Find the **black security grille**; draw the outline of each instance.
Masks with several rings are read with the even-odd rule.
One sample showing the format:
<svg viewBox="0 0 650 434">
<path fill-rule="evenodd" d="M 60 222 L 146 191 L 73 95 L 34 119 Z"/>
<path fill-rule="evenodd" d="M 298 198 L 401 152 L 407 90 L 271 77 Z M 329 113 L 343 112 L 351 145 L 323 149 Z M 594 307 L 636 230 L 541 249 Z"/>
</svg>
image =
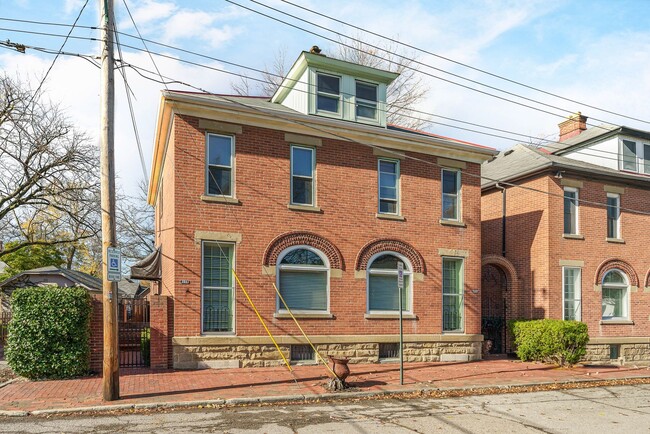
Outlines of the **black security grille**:
<svg viewBox="0 0 650 434">
<path fill-rule="evenodd" d="M 290 358 L 292 362 L 309 361 L 313 361 L 315 358 L 315 354 L 313 348 L 309 345 L 291 345 L 290 354 Z"/>
<path fill-rule="evenodd" d="M 379 359 L 391 359 L 399 357 L 399 343 L 384 343 L 379 345 Z"/>
</svg>

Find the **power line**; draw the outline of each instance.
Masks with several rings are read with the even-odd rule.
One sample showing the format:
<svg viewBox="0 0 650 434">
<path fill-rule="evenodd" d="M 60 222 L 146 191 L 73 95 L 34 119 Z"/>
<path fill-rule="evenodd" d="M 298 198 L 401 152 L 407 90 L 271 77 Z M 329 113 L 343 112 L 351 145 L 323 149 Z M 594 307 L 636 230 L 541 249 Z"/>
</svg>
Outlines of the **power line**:
<svg viewBox="0 0 650 434">
<path fill-rule="evenodd" d="M 145 160 L 135 115 L 130 91 L 131 89 L 128 83 L 126 72 L 123 68 L 119 70 L 124 82 L 126 94 L 130 115 L 138 150 L 139 152 L 141 166 L 145 182 L 149 177 L 147 171 Z M 115 33 L 115 40 L 118 50 L 120 59 L 123 59 L 122 49 L 119 40 L 119 36 L 117 33 L 117 25 L 114 15 L 113 18 L 113 30 Z"/>
<path fill-rule="evenodd" d="M 120 44 L 121 46 L 133 49 L 139 51 L 145 51 L 151 56 L 152 54 L 184 63 L 239 77 L 243 77 L 252 80 L 264 83 L 269 83 L 266 80 L 250 77 L 241 74 L 168 55 L 156 52 L 126 44 Z M 199 53 L 150 40 L 142 38 L 143 44 L 146 40 L 151 43 L 200 57 L 231 65 L 239 68 L 246 69 L 261 73 L 261 70 Z M 522 137 L 531 140 L 537 140 L 537 138 L 524 134 L 496 128 L 426 112 L 413 109 L 413 112 L 420 113 L 468 125 Z M 429 121 L 434 124 L 502 139 L 519 143 L 520 139 L 504 136 L 499 134 L 495 134 L 441 122 Z M 577 150 L 576 152 L 587 156 L 591 156 L 618 161 L 618 153 L 604 150 L 594 149 L 590 151 L 615 155 L 616 158 L 602 156 L 588 153 L 583 150 Z M 549 143 L 562 144 L 559 142 L 543 139 L 546 144 L 546 148 L 551 149 L 555 149 Z M 138 40 L 138 37 L 122 32 L 116 32 L 118 33 Z M 419 118 L 405 114 L 403 116 L 415 119 Z M 305 93 L 308 92 L 300 89 L 293 90 Z M 343 101 L 343 103 L 354 104 L 352 101 Z M 276 74 L 268 73 L 273 76 L 282 77 Z M 83 39 L 96 40 L 95 38 L 81 38 Z M 62 37 L 62 35 L 50 34 L 54 36 Z M 554 147 L 557 149 L 564 149 L 564 147 Z M 354 96 L 350 94 L 342 93 L 347 96 Z M 166 84 L 162 79 L 159 83 Z M 380 110 L 386 111 L 386 109 L 377 108 Z M 397 109 L 402 107 L 395 106 Z"/>
<path fill-rule="evenodd" d="M 617 116 L 644 123 L 650 123 L 648 121 L 608 110 L 582 102 L 565 97 L 512 79 L 475 67 L 409 44 L 380 34 L 332 17 L 328 15 L 297 4 L 287 0 L 280 0 L 283 2 L 291 5 L 297 8 L 305 10 L 320 17 L 324 17 L 328 19 L 372 35 L 423 53 L 484 74 L 525 88 L 576 104 Z"/>
<path fill-rule="evenodd" d="M 237 3 L 232 0 L 224 0 L 227 2 L 270 19 L 342 46 L 361 52 L 378 59 L 410 69 L 418 73 L 476 92 L 504 101 L 508 102 L 564 119 L 566 115 L 556 113 L 516 101 L 475 88 L 444 78 L 417 69 L 405 64 L 401 64 L 390 59 L 384 58 L 374 53 L 360 49 L 291 23 Z M 423 65 L 427 67 L 493 90 L 494 90 L 551 108 L 565 112 L 571 112 L 571 111 L 535 100 L 476 81 L 443 70 L 407 57 L 398 55 L 400 57 L 414 63 Z M 250 1 L 272 10 L 279 12 L 283 14 L 326 30 L 350 40 L 358 41 L 359 43 L 384 51 L 382 48 L 362 41 L 335 31 L 298 17 L 292 15 L 269 6 L 261 4 L 254 0 Z M 593 124 L 588 125 L 598 128 L 602 128 L 601 126 Z M 606 122 L 597 118 L 591 118 L 601 122 Z"/>
</svg>

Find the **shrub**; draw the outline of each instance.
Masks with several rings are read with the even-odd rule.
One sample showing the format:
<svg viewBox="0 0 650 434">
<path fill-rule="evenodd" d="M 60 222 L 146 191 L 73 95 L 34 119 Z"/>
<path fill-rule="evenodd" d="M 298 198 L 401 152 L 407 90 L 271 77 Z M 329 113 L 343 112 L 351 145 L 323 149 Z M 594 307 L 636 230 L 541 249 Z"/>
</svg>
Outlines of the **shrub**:
<svg viewBox="0 0 650 434">
<path fill-rule="evenodd" d="M 511 321 L 510 326 L 515 339 L 516 351 L 519 358 L 524 361 L 539 361 L 549 363 L 555 363 L 562 366 L 576 364 L 586 353 L 586 346 L 589 340 L 587 324 L 581 322 L 546 319 L 541 320 Z"/>
<path fill-rule="evenodd" d="M 90 331 L 89 326 L 91 310 L 90 296 L 86 289 L 78 287 L 66 288 L 49 286 L 22 288 L 14 291 L 11 298 L 12 318 L 9 324 L 9 332 L 6 355 L 7 361 L 15 373 L 30 379 L 61 379 L 88 374 L 90 353 L 89 340 Z"/>
<path fill-rule="evenodd" d="M 141 349 L 141 353 L 143 361 L 146 366 L 150 366 L 150 328 L 144 328 L 141 333 L 141 344 L 140 342 Z"/>
</svg>

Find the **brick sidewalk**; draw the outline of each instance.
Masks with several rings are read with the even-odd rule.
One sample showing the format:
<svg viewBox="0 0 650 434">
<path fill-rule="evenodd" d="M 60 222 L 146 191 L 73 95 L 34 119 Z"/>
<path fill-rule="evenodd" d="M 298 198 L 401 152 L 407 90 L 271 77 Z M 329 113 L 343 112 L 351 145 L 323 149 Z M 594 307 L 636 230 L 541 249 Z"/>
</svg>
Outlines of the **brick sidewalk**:
<svg viewBox="0 0 650 434">
<path fill-rule="evenodd" d="M 235 398 L 251 398 L 294 395 L 312 396 L 327 393 L 322 385 L 327 379 L 325 367 L 319 366 L 296 366 L 292 375 L 284 367 L 217 370 L 155 372 L 146 370 L 123 370 L 120 379 L 121 399 L 110 404 L 166 403 Z M 650 376 L 650 368 L 599 366 L 560 368 L 539 364 L 507 360 L 489 360 L 480 362 L 460 363 L 405 363 L 405 386 L 399 386 L 399 366 L 395 364 L 366 364 L 350 365 L 352 373 L 347 382 L 361 391 L 389 390 L 394 391 L 421 388 L 454 388 L 526 385 L 538 383 L 579 381 L 584 380 L 607 380 Z M 94 406 L 103 404 L 101 397 L 102 384 L 99 376 L 71 380 L 12 383 L 0 389 L 0 410 L 26 411 Z"/>
</svg>

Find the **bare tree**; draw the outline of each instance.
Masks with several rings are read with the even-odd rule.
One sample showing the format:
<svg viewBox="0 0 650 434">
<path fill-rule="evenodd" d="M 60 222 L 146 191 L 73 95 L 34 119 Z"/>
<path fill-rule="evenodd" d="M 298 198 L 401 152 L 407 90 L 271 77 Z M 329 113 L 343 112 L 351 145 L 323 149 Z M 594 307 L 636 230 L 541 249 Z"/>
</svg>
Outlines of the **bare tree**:
<svg viewBox="0 0 650 434">
<path fill-rule="evenodd" d="M 140 260 L 149 254 L 153 252 L 155 239 L 154 224 L 154 211 L 147 201 L 147 184 L 144 180 L 139 183 L 139 190 L 137 196 L 122 196 L 117 200 L 116 211 L 116 219 L 118 239 L 123 257 L 129 262 Z"/>
<path fill-rule="evenodd" d="M 76 129 L 55 104 L 44 101 L 40 92 L 36 93 L 22 83 L 3 75 L 0 79 L 0 174 L 0 240 L 12 242 L 10 247 L 0 251 L 0 257 L 33 245 L 55 245 L 68 246 L 98 235 L 97 201 L 98 177 L 97 173 L 98 161 L 97 151 L 86 135 Z M 67 263 L 72 266 L 74 252 Z"/>
<path fill-rule="evenodd" d="M 417 54 L 413 51 L 405 51 L 396 43 L 391 42 L 374 44 L 370 45 L 363 42 L 359 35 L 352 38 L 341 38 L 333 57 L 353 63 L 398 73 L 399 77 L 387 88 L 387 119 L 388 123 L 415 129 L 422 129 L 431 125 L 430 117 L 417 112 L 417 106 L 424 101 L 429 93 L 429 89 L 422 77 L 418 73 Z M 290 66 L 287 62 L 286 48 L 277 52 L 271 67 L 265 66 L 258 83 L 251 83 L 251 79 L 242 76 L 239 82 L 232 85 L 233 90 L 240 95 L 260 95 L 269 96 L 273 95 L 280 85 Z"/>
</svg>

